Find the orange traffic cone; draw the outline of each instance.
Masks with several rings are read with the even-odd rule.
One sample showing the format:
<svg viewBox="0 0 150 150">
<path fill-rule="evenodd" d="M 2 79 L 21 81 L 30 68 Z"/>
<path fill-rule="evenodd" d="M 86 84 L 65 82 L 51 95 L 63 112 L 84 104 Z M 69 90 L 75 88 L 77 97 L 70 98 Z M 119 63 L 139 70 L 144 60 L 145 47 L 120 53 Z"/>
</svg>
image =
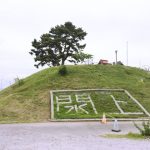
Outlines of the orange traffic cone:
<svg viewBox="0 0 150 150">
<path fill-rule="evenodd" d="M 107 122 L 106 118 L 105 113 L 103 113 L 103 117 L 101 122 L 104 124 L 108 123 Z"/>
</svg>

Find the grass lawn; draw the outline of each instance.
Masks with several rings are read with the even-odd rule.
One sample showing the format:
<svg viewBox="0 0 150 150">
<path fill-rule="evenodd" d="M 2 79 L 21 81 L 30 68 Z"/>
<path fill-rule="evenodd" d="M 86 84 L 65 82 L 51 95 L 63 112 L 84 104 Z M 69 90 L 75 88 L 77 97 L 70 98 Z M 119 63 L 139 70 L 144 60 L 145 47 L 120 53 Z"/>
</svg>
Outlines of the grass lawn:
<svg viewBox="0 0 150 150">
<path fill-rule="evenodd" d="M 139 106 L 130 98 L 128 96 L 123 90 L 118 90 L 114 91 L 110 90 L 85 90 L 81 91 L 58 91 L 53 92 L 54 110 L 54 119 L 80 119 L 87 118 L 85 119 L 94 118 L 102 118 L 103 113 L 107 114 L 107 118 L 114 118 L 112 117 L 119 118 L 132 118 L 145 117 L 147 116 Z M 124 113 L 131 113 L 129 114 L 124 114 L 120 112 L 112 98 L 112 94 L 116 100 L 119 100 L 118 104 Z M 133 114 L 135 113 L 144 113 L 142 114 Z M 56 109 L 60 108 L 59 109 L 59 110 Z"/>
<path fill-rule="evenodd" d="M 127 134 L 107 134 L 102 136 L 102 137 L 109 138 L 124 138 L 138 140 L 142 139 L 146 139 L 148 138 L 140 134 L 136 133 L 133 133 L 131 132 Z"/>
<path fill-rule="evenodd" d="M 150 111 L 150 73 L 146 71 L 136 68 L 123 66 L 103 65 L 76 65 L 74 66 L 67 66 L 68 72 L 67 76 L 59 76 L 58 71 L 59 67 L 54 67 L 43 70 L 28 77 L 21 80 L 15 84 L 1 91 L 0 92 L 0 123 L 25 122 L 44 122 L 51 118 L 50 109 L 50 95 L 49 90 L 60 90 L 69 89 L 67 90 L 76 89 L 101 89 L 105 88 L 114 89 L 125 89 L 130 92 L 132 96 L 136 98 L 146 109 L 149 113 Z M 105 104 L 104 110 L 97 110 L 102 112 L 103 111 L 107 112 L 110 107 L 105 107 L 107 106 L 107 102 L 102 101 L 97 105 Z M 101 96 L 95 93 L 91 98 Z M 113 111 L 116 108 L 112 107 Z M 129 109 L 132 110 L 131 106 Z M 108 98 L 108 102 L 110 102 Z"/>
</svg>

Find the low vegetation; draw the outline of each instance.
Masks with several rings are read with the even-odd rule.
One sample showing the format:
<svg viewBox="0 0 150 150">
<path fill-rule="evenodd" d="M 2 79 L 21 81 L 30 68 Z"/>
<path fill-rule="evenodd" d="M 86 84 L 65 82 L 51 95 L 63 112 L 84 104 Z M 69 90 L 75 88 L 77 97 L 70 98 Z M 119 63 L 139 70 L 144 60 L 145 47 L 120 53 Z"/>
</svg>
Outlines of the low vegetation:
<svg viewBox="0 0 150 150">
<path fill-rule="evenodd" d="M 102 136 L 102 137 L 109 138 L 120 138 L 118 139 L 122 138 L 133 139 L 137 140 L 140 139 L 145 139 L 145 137 L 144 136 L 137 133 L 133 133 L 131 132 L 127 134 L 107 134 Z"/>
<path fill-rule="evenodd" d="M 144 122 L 146 121 L 142 122 L 142 127 L 139 126 L 135 123 L 134 122 L 135 127 L 139 130 L 142 136 L 145 136 L 150 138 L 150 120 L 148 121 Z"/>
<path fill-rule="evenodd" d="M 59 74 L 59 67 L 52 67 L 39 72 L 32 75 L 24 79 L 21 79 L 21 84 L 17 83 L 1 91 L 0 92 L 0 123 L 23 122 L 42 122 L 47 121 L 50 117 L 50 97 L 49 90 L 76 89 L 87 89 L 91 88 L 95 89 L 99 88 L 111 88 L 126 89 L 150 112 L 150 76 L 149 72 L 136 68 L 122 66 L 118 65 L 114 66 L 110 65 L 76 65 L 74 66 L 67 66 L 67 75 L 63 76 Z"/>
<path fill-rule="evenodd" d="M 67 72 L 67 68 L 64 64 L 63 66 L 60 66 L 58 72 L 61 76 L 67 75 L 68 71 Z"/>
<path fill-rule="evenodd" d="M 68 91 L 62 92 L 57 92 L 53 93 L 54 101 L 54 118 L 57 119 L 79 119 L 86 118 L 84 119 L 94 118 L 98 118 L 96 119 L 102 118 L 104 111 L 108 119 L 109 118 L 130 118 L 145 117 L 147 116 L 143 113 L 144 114 L 120 114 L 120 112 L 118 108 L 116 106 L 111 96 L 112 95 L 114 96 L 116 100 L 122 101 L 124 103 L 119 103 L 120 106 L 124 112 L 137 113 L 143 112 L 141 108 L 130 98 L 125 93 L 124 91 L 119 91 L 121 90 L 115 91 L 110 91 L 112 90 L 104 91 L 95 90 L 90 91 L 86 91 L 82 90 L 84 91 L 76 91 L 72 92 Z M 61 96 L 67 96 L 70 95 L 71 97 L 72 102 L 71 103 L 67 103 L 70 101 L 65 100 L 61 100 L 59 106 L 59 111 L 56 109 L 58 105 L 56 102 L 56 97 L 59 98 L 60 96 L 64 99 L 65 98 Z M 80 102 L 77 102 L 76 95 L 79 95 L 80 97 Z M 89 101 L 89 97 L 90 97 L 94 106 L 94 108 L 92 105 Z M 97 114 L 95 112 L 93 108 L 97 109 L 96 110 Z M 83 106 L 82 109 L 80 109 L 80 106 Z M 83 99 L 81 98 L 82 96 L 83 98 Z M 67 109 L 66 107 L 67 105 Z"/>
</svg>

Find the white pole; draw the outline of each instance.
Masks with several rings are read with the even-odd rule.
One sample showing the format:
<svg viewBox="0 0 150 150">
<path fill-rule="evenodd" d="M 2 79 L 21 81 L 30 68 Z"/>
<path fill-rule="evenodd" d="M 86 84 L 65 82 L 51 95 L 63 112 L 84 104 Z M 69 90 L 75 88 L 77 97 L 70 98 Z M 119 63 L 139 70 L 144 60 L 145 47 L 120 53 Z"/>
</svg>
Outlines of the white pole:
<svg viewBox="0 0 150 150">
<path fill-rule="evenodd" d="M 115 50 L 116 58 L 116 65 L 117 63 L 117 50 Z"/>
<path fill-rule="evenodd" d="M 2 83 L 2 78 L 1 81 L 1 85 L 0 90 L 4 89 L 3 88 Z"/>
<path fill-rule="evenodd" d="M 127 64 L 126 64 L 128 67 L 128 40 L 126 43 L 126 55 L 127 59 L 126 57 L 127 61 L 126 59 L 127 63 L 126 61 Z"/>
</svg>

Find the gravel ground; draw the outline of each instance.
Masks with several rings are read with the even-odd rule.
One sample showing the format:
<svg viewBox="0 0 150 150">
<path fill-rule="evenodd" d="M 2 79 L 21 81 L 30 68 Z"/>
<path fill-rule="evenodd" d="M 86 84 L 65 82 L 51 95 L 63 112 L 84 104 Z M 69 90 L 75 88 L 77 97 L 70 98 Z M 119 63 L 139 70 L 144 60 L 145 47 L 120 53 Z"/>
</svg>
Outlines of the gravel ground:
<svg viewBox="0 0 150 150">
<path fill-rule="evenodd" d="M 109 133 L 115 133 L 110 130 L 113 128 L 113 121 L 106 124 L 102 124 L 98 122 L 67 122 L 69 123 L 63 122 L 51 122 L 47 123 L 43 123 L 25 124 L 0 124 L 0 150 L 150 150 L 150 140 L 140 140 L 118 139 L 111 139 L 100 136 Z M 119 122 L 119 126 L 122 131 L 114 134 L 125 134 L 132 131 L 132 132 L 137 133 L 138 131 L 134 126 L 132 122 Z"/>
</svg>

